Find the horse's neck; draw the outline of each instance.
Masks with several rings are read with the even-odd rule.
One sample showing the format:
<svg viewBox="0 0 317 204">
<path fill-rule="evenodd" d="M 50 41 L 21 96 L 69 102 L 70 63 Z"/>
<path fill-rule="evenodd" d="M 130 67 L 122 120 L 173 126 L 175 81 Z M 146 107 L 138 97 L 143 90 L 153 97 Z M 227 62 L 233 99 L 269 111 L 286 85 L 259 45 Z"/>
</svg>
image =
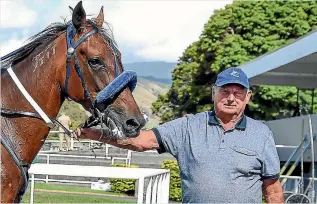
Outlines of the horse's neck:
<svg viewBox="0 0 317 204">
<path fill-rule="evenodd" d="M 59 71 L 62 70 L 60 66 L 65 66 L 66 56 L 65 58 L 66 47 L 62 49 L 56 49 L 63 45 L 57 38 L 54 42 L 48 45 L 37 49 L 25 59 L 12 67 L 14 72 L 25 88 L 31 96 L 48 117 L 56 117 L 63 101 L 61 94 L 59 78 Z M 32 161 L 35 156 L 41 147 L 46 136 L 48 135 L 49 129 L 45 122 L 41 120 L 27 117 L 21 118 L 10 118 L 10 119 L 1 117 L 1 121 L 2 125 L 0 133 L 10 139 L 13 146 L 17 153 L 23 160 L 28 162 Z M 27 101 L 10 76 L 7 73 L 1 76 L 2 82 L 1 90 L 2 100 L 2 107 L 10 109 L 33 112 L 35 111 L 31 104 Z"/>
</svg>

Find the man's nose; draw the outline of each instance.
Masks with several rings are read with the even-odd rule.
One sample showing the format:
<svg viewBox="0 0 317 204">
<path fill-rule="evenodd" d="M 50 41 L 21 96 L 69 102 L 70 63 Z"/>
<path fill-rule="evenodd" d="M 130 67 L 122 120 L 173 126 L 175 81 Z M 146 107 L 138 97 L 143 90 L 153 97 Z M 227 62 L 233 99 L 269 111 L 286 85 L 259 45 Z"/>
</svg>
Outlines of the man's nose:
<svg viewBox="0 0 317 204">
<path fill-rule="evenodd" d="M 230 101 L 234 101 L 235 99 L 234 95 L 231 93 L 230 95 L 229 93 L 228 100 Z"/>
</svg>

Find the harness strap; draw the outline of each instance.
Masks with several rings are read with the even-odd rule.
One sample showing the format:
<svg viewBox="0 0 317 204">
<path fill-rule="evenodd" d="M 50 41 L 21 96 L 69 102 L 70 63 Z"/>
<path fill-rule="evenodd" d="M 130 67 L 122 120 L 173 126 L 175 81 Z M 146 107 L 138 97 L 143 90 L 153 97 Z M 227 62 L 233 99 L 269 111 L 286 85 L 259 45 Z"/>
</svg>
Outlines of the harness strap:
<svg viewBox="0 0 317 204">
<path fill-rule="evenodd" d="M 23 186 L 20 190 L 18 195 L 19 197 L 19 203 L 22 199 L 22 195 L 23 196 L 28 186 L 28 184 L 29 176 L 27 171 L 30 166 L 31 165 L 27 163 L 25 164 L 24 165 L 16 154 L 12 149 L 8 143 L 5 139 L 5 138 L 0 135 L 1 142 L 4 146 L 13 159 L 20 171 L 24 180 Z"/>
<path fill-rule="evenodd" d="M 94 29 L 85 35 L 81 38 L 75 43 L 73 39 L 74 35 L 73 31 L 75 31 L 71 23 L 67 28 L 66 38 L 67 48 L 67 58 L 66 71 L 65 88 L 64 92 L 65 90 L 66 95 L 68 95 L 68 85 L 70 74 L 70 65 L 73 54 L 74 54 L 75 64 L 75 69 L 77 73 L 81 80 L 82 85 L 84 90 L 84 95 L 89 98 L 92 104 L 92 99 L 85 82 L 84 79 L 83 75 L 80 68 L 80 65 L 75 49 L 89 37 L 97 32 L 97 31 L 98 30 Z"/>
<path fill-rule="evenodd" d="M 1 108 L 1 116 L 10 118 L 23 117 L 29 117 L 36 118 L 42 120 L 43 120 L 39 114 L 31 112 L 21 111 L 4 108 Z M 59 125 L 64 131 L 67 135 L 71 136 L 72 133 L 63 125 L 57 120 L 54 118 L 50 118 L 53 122 L 55 124 Z"/>
<path fill-rule="evenodd" d="M 26 99 L 27 99 L 32 106 L 39 114 L 50 128 L 54 127 L 54 125 L 52 121 L 50 119 L 39 106 L 26 90 L 20 81 L 17 77 L 15 73 L 13 72 L 12 67 L 9 67 L 7 70 L 9 74 L 18 88 Z"/>
<path fill-rule="evenodd" d="M 84 92 L 85 97 L 88 97 L 91 102 L 91 103 L 93 107 L 93 101 L 91 96 L 86 85 L 85 80 L 80 68 L 79 61 L 77 55 L 76 51 L 75 53 L 74 51 L 75 65 L 75 69 L 79 77 L 80 77 L 82 86 L 83 86 Z"/>
<path fill-rule="evenodd" d="M 111 45 L 112 53 L 114 57 L 115 65 L 115 79 L 119 74 L 119 70 L 118 66 L 117 55 L 115 51 L 119 51 L 118 50 L 114 44 L 113 41 L 111 41 Z"/>
</svg>

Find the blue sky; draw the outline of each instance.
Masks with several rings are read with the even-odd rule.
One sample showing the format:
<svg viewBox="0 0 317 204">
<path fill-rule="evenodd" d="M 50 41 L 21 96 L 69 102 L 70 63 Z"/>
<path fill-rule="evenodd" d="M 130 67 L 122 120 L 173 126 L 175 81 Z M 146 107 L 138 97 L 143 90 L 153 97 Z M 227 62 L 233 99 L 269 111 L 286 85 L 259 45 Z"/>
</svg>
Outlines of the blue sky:
<svg viewBox="0 0 317 204">
<path fill-rule="evenodd" d="M 231 4 L 231 0 L 223 0 L 219 1 L 211 0 L 207 1 L 181 0 L 170 1 L 162 0 L 158 1 L 150 0 L 144 1 L 128 0 L 119 1 L 111 0 L 83 0 L 83 5 L 87 15 L 91 14 L 96 15 L 99 13 L 101 6 L 104 6 L 105 19 L 113 28 L 113 33 L 123 57 L 123 62 L 126 63 L 140 61 L 159 61 L 176 62 L 186 47 L 199 38 L 205 24 L 215 9 L 223 8 L 227 4 Z M 78 0 L 0 0 L 0 46 L 0 55 L 2 56 L 20 47 L 24 43 L 26 39 L 42 30 L 51 23 L 63 20 L 61 16 L 70 20 L 70 11 L 68 6 L 76 7 Z"/>
</svg>

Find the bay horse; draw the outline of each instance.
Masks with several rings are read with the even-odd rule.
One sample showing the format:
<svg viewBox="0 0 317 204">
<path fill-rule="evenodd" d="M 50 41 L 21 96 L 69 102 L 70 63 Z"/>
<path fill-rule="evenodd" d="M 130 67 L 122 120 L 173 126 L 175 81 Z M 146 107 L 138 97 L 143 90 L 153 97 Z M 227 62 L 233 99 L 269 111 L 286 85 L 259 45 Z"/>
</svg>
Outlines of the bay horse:
<svg viewBox="0 0 317 204">
<path fill-rule="evenodd" d="M 52 24 L 42 31 L 31 38 L 29 43 L 17 50 L 1 58 L 1 155 L 1 203 L 20 202 L 28 184 L 28 169 L 41 148 L 51 128 L 58 124 L 55 119 L 64 100 L 69 99 L 81 104 L 86 110 L 91 112 L 94 120 L 100 121 L 109 131 L 114 139 L 120 139 L 137 136 L 145 121 L 133 96 L 132 92 L 136 85 L 136 73 L 131 71 L 124 71 L 121 60 L 121 55 L 109 30 L 103 27 L 104 19 L 103 6 L 96 18 L 86 19 L 86 13 L 80 1 L 72 11 L 72 21 Z"/>
</svg>

